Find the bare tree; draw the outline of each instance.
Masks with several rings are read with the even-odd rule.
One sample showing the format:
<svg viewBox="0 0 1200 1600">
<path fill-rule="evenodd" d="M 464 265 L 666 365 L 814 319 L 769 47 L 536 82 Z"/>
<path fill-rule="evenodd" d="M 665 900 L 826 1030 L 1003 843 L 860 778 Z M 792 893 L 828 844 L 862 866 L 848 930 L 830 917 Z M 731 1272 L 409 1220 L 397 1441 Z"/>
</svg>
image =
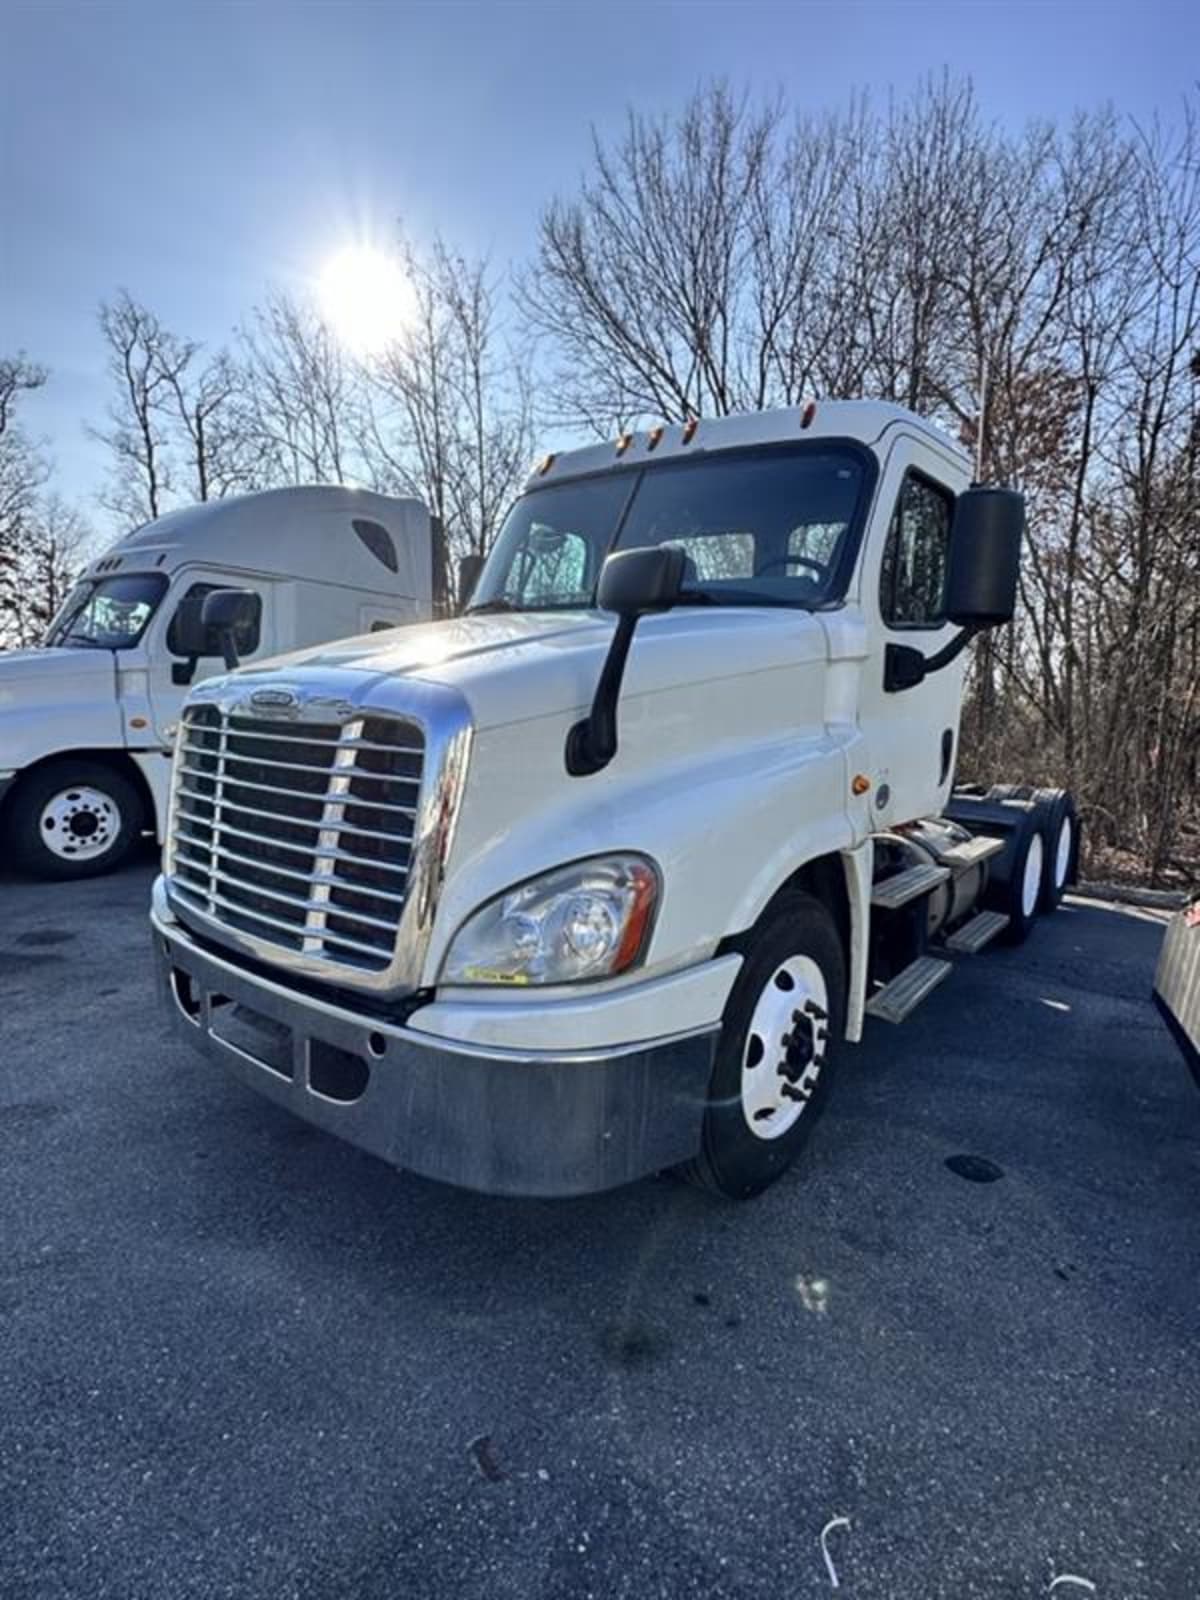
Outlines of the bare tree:
<svg viewBox="0 0 1200 1600">
<path fill-rule="evenodd" d="M 275 291 L 256 310 L 241 336 L 241 389 L 238 410 L 240 439 L 257 460 L 255 486 L 351 481 L 360 475 L 354 446 L 361 431 L 361 370 L 312 303 Z"/>
<path fill-rule="evenodd" d="M 0 646 L 13 642 L 19 630 L 22 572 L 22 554 L 39 494 L 49 472 L 44 454 L 16 420 L 22 397 L 40 388 L 47 380 L 46 370 L 20 354 L 0 358 Z"/>
<path fill-rule="evenodd" d="M 112 483 L 105 502 L 118 515 L 137 523 L 157 517 L 167 509 L 172 482 L 168 429 L 173 390 L 193 357 L 196 346 L 169 333 L 153 313 L 121 289 L 114 301 L 102 303 L 99 314 L 100 328 L 109 350 L 108 367 L 116 391 L 109 408 L 109 428 L 94 430 L 94 436 L 109 447 L 114 457 Z"/>
<path fill-rule="evenodd" d="M 424 255 L 408 244 L 402 254 L 414 309 L 402 335 L 369 364 L 370 404 L 363 454 L 377 485 L 423 497 L 440 523 L 449 554 L 487 553 L 503 515 L 528 468 L 533 447 L 531 389 L 527 360 L 504 334 L 499 291 L 484 259 L 468 260 L 437 240 Z"/>
<path fill-rule="evenodd" d="M 91 538 L 90 531 L 79 512 L 55 494 L 38 502 L 27 527 L 19 558 L 20 587 L 14 630 L 16 643 L 30 645 L 40 642 L 48 625 L 63 603 L 85 559 L 85 549 Z"/>
</svg>

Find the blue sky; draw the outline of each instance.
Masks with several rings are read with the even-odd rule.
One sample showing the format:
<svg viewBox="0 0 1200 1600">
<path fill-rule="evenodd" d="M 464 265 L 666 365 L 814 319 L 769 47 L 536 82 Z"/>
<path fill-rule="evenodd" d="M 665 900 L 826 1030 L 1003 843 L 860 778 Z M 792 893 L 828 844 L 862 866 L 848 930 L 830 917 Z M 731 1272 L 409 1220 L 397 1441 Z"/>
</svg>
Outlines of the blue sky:
<svg viewBox="0 0 1200 1600">
<path fill-rule="evenodd" d="M 672 109 L 698 82 L 715 75 L 816 108 L 841 104 L 854 88 L 907 91 L 922 74 L 945 66 L 974 77 L 985 112 L 1011 124 L 1109 100 L 1134 117 L 1174 116 L 1200 69 L 1200 6 L 1161 0 L 1138 3 L 852 3 L 689 0 L 479 4 L 240 3 L 70 4 L 0 1 L 0 350 L 23 349 L 52 368 L 52 382 L 28 409 L 29 425 L 50 440 L 60 488 L 89 512 L 105 461 L 82 424 L 102 418 L 106 393 L 95 305 L 123 284 L 180 333 L 219 344 L 270 283 L 301 288 L 340 246 L 365 234 L 386 242 L 399 215 L 419 238 L 439 229 L 467 250 L 487 249 L 501 262 L 529 254 L 541 204 L 574 185 L 587 160 L 590 125 L 612 132 L 631 103 L 645 112 Z"/>
</svg>

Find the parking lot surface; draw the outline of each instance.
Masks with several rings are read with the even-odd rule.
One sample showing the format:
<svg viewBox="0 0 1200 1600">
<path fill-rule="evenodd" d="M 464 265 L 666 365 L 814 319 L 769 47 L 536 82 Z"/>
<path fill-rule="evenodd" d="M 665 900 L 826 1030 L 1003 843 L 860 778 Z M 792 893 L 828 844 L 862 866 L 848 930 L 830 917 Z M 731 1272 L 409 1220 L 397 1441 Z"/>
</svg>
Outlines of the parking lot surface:
<svg viewBox="0 0 1200 1600">
<path fill-rule="evenodd" d="M 1038 926 L 1027 946 L 968 960 L 901 1030 L 874 1023 L 864 1047 L 850 1051 L 806 1163 L 756 1203 L 732 1208 L 665 1178 L 583 1201 L 519 1202 L 465 1194 L 403 1175 L 293 1120 L 169 1039 L 155 1008 L 144 911 L 153 869 L 146 863 L 112 878 L 59 887 L 0 880 L 0 1593 L 8 1600 L 254 1597 L 365 1600 L 730 1596 L 789 1600 L 838 1592 L 852 1600 L 1041 1596 L 1062 1573 L 1089 1579 L 1099 1600 L 1186 1600 L 1200 1588 L 1200 1098 L 1147 998 L 1163 922 L 1153 915 L 1075 901 Z M 946 1166 L 954 1156 L 985 1158 L 1001 1175 L 978 1183 Z"/>
</svg>

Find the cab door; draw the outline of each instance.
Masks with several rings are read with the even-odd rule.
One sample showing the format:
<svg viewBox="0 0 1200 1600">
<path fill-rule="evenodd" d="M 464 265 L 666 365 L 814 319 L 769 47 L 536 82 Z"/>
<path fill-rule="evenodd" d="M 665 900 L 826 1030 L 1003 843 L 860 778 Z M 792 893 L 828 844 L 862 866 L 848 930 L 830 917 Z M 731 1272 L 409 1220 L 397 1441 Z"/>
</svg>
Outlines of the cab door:
<svg viewBox="0 0 1200 1600">
<path fill-rule="evenodd" d="M 862 574 L 862 607 L 871 643 L 864 663 L 860 700 L 860 725 L 865 739 L 871 788 L 868 808 L 873 831 L 940 811 L 948 797 L 955 769 L 966 654 L 908 689 L 889 691 L 885 686 L 888 645 L 907 646 L 930 658 L 959 631 L 945 617 L 944 601 L 951 526 L 956 494 L 967 482 L 962 463 L 949 455 L 944 459 L 929 443 L 901 434 L 892 447 L 884 471 Z"/>
</svg>

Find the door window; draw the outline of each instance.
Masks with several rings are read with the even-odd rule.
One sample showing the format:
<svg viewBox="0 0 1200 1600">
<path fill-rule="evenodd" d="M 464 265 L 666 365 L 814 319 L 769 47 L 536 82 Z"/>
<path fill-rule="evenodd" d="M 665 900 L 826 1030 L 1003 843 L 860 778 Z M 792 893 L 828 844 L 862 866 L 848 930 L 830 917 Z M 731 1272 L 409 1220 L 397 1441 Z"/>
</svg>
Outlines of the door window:
<svg viewBox="0 0 1200 1600">
<path fill-rule="evenodd" d="M 880 603 L 884 622 L 895 628 L 939 628 L 945 621 L 944 602 L 946 573 L 953 504 L 950 494 L 927 480 L 910 473 L 902 485 L 885 546 L 881 576 Z"/>
</svg>

